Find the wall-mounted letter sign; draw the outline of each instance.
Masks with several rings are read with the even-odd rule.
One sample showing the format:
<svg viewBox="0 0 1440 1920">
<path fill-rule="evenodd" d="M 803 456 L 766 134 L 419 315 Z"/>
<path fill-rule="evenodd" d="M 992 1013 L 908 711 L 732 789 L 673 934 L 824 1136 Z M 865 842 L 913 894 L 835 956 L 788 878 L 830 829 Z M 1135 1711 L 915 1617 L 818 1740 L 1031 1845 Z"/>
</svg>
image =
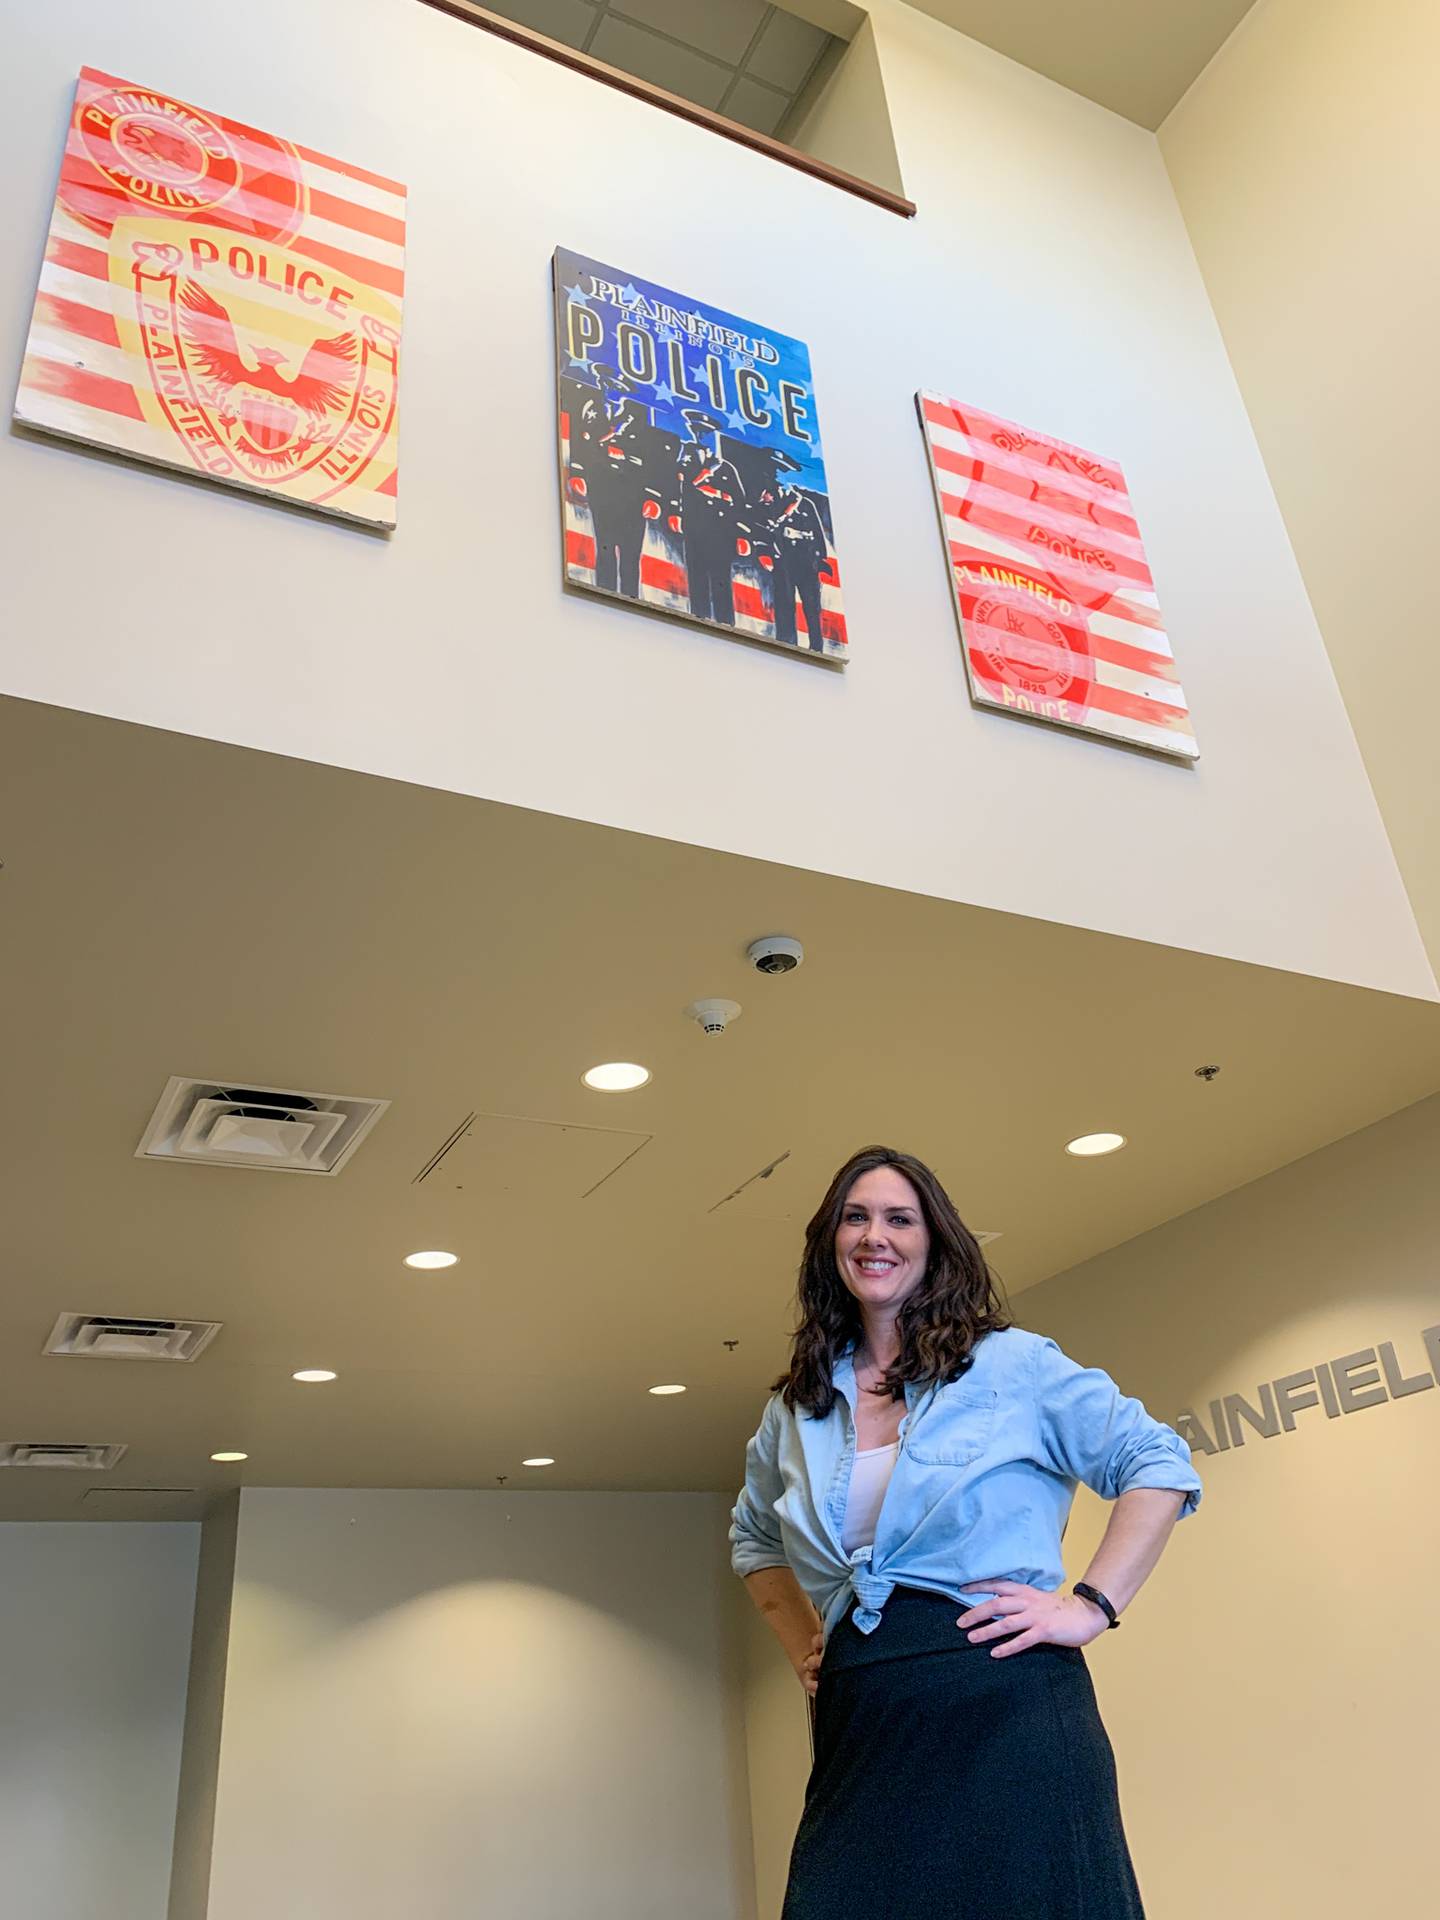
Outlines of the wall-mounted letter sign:
<svg viewBox="0 0 1440 1920">
<path fill-rule="evenodd" d="M 1439 1324 L 1422 1329 L 1419 1338 L 1426 1362 L 1408 1373 L 1392 1342 L 1387 1341 L 1312 1365 L 1258 1386 L 1254 1402 L 1234 1392 L 1210 1402 L 1207 1415 L 1188 1407 L 1175 1416 L 1174 1427 L 1194 1450 L 1210 1455 L 1245 1446 L 1248 1432 L 1266 1439 L 1296 1431 L 1298 1414 L 1318 1408 L 1328 1420 L 1432 1390 L 1440 1383 L 1440 1328 Z"/>
</svg>

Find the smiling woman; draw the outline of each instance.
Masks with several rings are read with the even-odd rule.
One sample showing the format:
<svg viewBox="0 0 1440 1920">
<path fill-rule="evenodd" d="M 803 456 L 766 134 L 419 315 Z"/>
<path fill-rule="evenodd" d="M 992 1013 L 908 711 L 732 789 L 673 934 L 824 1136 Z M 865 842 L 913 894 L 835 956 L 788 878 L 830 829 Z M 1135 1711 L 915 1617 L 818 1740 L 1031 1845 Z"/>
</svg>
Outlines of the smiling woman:
<svg viewBox="0 0 1440 1920">
<path fill-rule="evenodd" d="M 1087 1920 L 1139 1920 L 1143 1910 L 1119 1814 L 1114 1764 L 1081 1648 L 1113 1626 L 1154 1565 L 1176 1519 L 1199 1502 L 1186 1444 L 1098 1370 L 1080 1368 L 1052 1342 L 1013 1327 L 976 1240 L 931 1170 L 911 1156 L 878 1146 L 854 1155 L 838 1172 L 807 1230 L 792 1354 L 748 1451 L 746 1482 L 732 1517 L 733 1561 L 816 1703 L 814 1767 L 792 1859 L 783 1920 L 868 1920 L 876 1913 L 923 1911 L 934 1920 L 1003 1913 L 1007 1920 L 1046 1920 L 1075 1911 L 1074 1888 L 1084 1885 Z M 1064 1593 L 1060 1541 L 1079 1480 L 1116 1503 L 1105 1537 L 1083 1580 Z"/>
</svg>

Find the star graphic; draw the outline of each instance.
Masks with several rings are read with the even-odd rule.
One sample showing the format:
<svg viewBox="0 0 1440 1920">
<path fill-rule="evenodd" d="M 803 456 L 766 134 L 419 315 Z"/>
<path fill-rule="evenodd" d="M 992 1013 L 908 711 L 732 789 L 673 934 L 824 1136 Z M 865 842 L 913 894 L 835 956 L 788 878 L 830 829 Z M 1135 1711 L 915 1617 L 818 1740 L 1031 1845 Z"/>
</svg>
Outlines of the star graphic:
<svg viewBox="0 0 1440 1920">
<path fill-rule="evenodd" d="M 591 375 L 591 368 L 587 361 L 570 357 L 568 364 L 568 369 L 572 374 L 583 375 Z"/>
<path fill-rule="evenodd" d="M 667 383 L 662 381 L 654 385 L 654 399 L 657 404 L 668 406 L 673 405 L 679 397 Z"/>
<path fill-rule="evenodd" d="M 570 303 L 579 306 L 585 306 L 589 305 L 591 297 L 584 292 L 577 279 L 576 286 L 564 288 L 564 290 Z"/>
<path fill-rule="evenodd" d="M 658 328 L 658 338 L 663 342 L 672 342 L 681 338 L 679 331 L 671 325 L 665 324 Z"/>
<path fill-rule="evenodd" d="M 742 432 L 751 424 L 739 411 L 732 411 L 727 417 L 727 424 L 737 432 Z"/>
<path fill-rule="evenodd" d="M 632 283 L 628 283 L 621 291 L 621 297 L 627 304 L 634 305 L 639 303 L 642 297 L 638 290 Z"/>
</svg>

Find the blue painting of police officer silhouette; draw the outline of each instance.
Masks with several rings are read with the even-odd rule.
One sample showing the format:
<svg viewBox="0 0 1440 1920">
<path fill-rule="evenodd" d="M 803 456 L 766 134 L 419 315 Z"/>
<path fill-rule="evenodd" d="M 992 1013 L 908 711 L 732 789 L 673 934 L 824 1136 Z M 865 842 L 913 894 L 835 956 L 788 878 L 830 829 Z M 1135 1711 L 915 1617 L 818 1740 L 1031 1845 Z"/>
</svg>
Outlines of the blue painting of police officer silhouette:
<svg viewBox="0 0 1440 1920">
<path fill-rule="evenodd" d="M 560 448 L 567 581 L 808 655 L 844 663 L 848 650 L 825 469 L 807 348 L 797 341 L 561 248 L 555 255 Z"/>
</svg>

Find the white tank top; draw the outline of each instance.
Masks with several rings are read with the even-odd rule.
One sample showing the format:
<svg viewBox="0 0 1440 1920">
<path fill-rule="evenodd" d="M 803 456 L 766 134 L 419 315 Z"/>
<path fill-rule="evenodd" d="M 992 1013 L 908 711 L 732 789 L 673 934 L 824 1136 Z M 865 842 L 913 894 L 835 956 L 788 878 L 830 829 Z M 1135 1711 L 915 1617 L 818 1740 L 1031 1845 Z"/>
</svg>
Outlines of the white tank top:
<svg viewBox="0 0 1440 1920">
<path fill-rule="evenodd" d="M 842 1546 L 847 1554 L 873 1544 L 881 1506 L 898 1457 L 899 1440 L 885 1447 L 857 1451 L 853 1464 L 842 1533 Z"/>
</svg>

